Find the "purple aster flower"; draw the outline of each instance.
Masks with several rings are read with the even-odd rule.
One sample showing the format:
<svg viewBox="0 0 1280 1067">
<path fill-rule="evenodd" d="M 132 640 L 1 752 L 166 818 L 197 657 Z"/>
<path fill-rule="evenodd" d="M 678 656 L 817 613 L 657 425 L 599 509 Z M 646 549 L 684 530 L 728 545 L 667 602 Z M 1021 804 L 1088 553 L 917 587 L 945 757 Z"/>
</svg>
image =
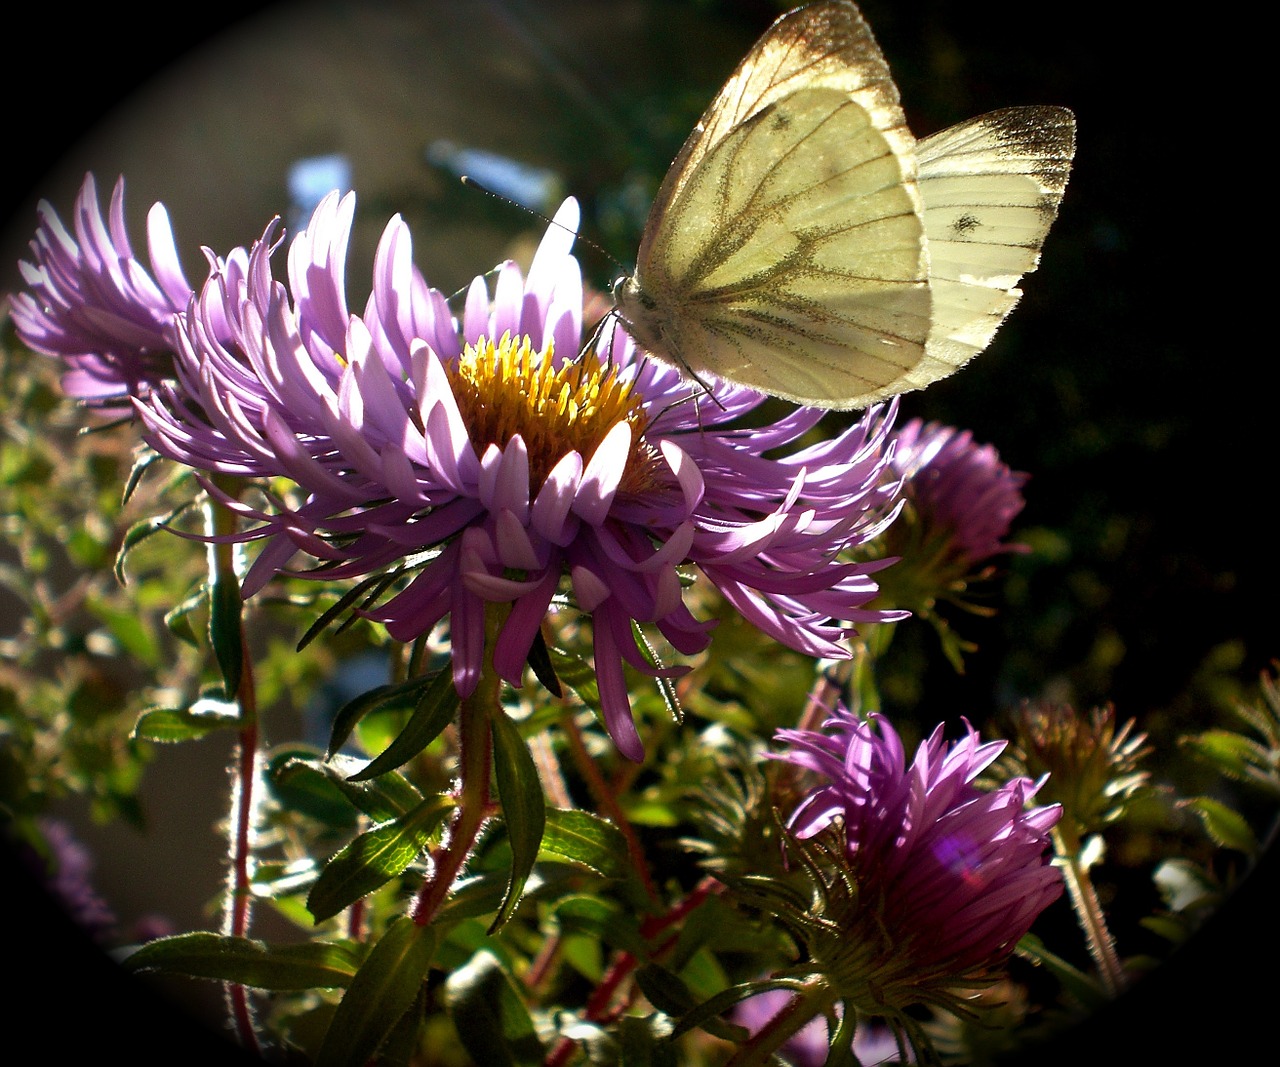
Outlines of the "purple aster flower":
<svg viewBox="0 0 1280 1067">
<path fill-rule="evenodd" d="M 19 337 L 33 350 L 62 359 L 65 369 L 61 386 L 67 395 L 117 408 L 126 406 L 126 397 L 141 395 L 172 372 L 173 328 L 174 317 L 185 311 L 193 292 L 181 269 L 166 209 L 157 202 L 148 214 L 148 244 L 154 277 L 133 254 L 125 225 L 123 177 L 115 186 L 106 220 L 101 213 L 93 174 L 85 178 L 74 208 L 74 238 L 47 202 L 38 203 L 39 226 L 30 245 L 33 260 L 18 263 L 28 290 L 10 297 L 12 315 Z"/>
<path fill-rule="evenodd" d="M 1004 543 L 1013 520 L 1026 504 L 1021 492 L 1028 475 L 1010 470 L 992 446 L 974 444 L 971 432 L 913 418 L 895 432 L 892 468 L 903 480 L 903 494 L 923 529 L 926 543 L 941 542 L 939 549 L 962 574 L 1001 552 L 1026 551 L 1023 545 Z"/>
<path fill-rule="evenodd" d="M 815 938 L 810 950 L 858 1011 L 892 1016 L 912 1002 L 944 1002 L 948 986 L 984 979 L 1005 960 L 1039 914 L 1062 893 L 1061 875 L 1050 863 L 1050 832 L 1061 816 L 1061 806 L 1026 807 L 1040 785 L 1019 777 L 986 792 L 973 781 L 1006 747 L 1003 741 L 982 743 L 966 722 L 966 736 L 948 745 L 940 725 L 919 747 L 909 767 L 898 735 L 881 715 L 865 721 L 839 707 L 822 730 L 781 730 L 776 737 L 786 748 L 777 757 L 818 775 L 818 784 L 794 809 L 788 823 L 798 842 L 827 838 L 852 887 L 823 919 L 835 936 Z"/>
<path fill-rule="evenodd" d="M 243 582 L 250 596 L 300 552 L 319 563 L 300 572 L 321 579 L 353 578 L 403 568 L 405 585 L 369 611 L 399 641 L 412 641 L 448 619 L 455 686 L 464 697 L 476 689 L 484 662 L 486 617 L 498 624 L 491 665 L 504 680 L 519 686 L 542 620 L 564 592 L 589 619 L 606 728 L 623 754 L 638 760 L 644 752 L 631 717 L 623 666 L 666 677 L 683 669 L 655 667 L 635 639 L 633 624 L 653 626 L 681 656 L 704 650 L 712 623 L 693 617 L 682 596 L 681 565 L 696 565 L 736 610 L 773 638 L 812 656 L 842 657 L 852 623 L 898 618 L 903 614 L 868 609 L 881 561 L 843 562 L 836 557 L 878 533 L 894 514 L 894 486 L 882 474 L 894 407 L 876 406 L 857 424 L 830 440 L 799 446 L 823 412 L 801 409 L 768 426 L 743 426 L 762 396 L 720 383 L 710 404 L 676 370 L 647 359 L 619 327 L 609 324 L 583 354 L 583 289 L 579 265 L 570 253 L 578 208 L 568 200 L 545 236 L 526 275 L 511 261 L 499 266 L 493 291 L 476 277 L 458 317 L 412 265 L 409 232 L 398 216 L 387 225 L 376 253 L 371 296 L 361 314 L 347 307 L 344 268 L 355 198 L 328 196 L 288 249 L 288 287 L 272 278 L 273 226 L 254 246 L 244 267 L 217 263 L 177 332 L 176 380 L 138 404 L 155 450 L 204 472 L 255 478 L 288 477 L 307 498 L 253 507 L 222 498 L 259 524 L 243 536 L 267 541 Z"/>
</svg>

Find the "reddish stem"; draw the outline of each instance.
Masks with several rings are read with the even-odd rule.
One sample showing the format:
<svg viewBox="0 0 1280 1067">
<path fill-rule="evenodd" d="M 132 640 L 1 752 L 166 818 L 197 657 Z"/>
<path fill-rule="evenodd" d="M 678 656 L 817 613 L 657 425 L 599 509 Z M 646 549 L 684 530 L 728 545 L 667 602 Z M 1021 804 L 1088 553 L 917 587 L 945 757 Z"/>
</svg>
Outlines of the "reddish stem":
<svg viewBox="0 0 1280 1067">
<path fill-rule="evenodd" d="M 253 794 L 258 737 L 256 715 L 246 714 L 247 724 L 240 730 L 238 739 L 237 782 L 233 791 L 235 807 L 233 820 L 234 832 L 232 855 L 232 884 L 225 925 L 227 934 L 234 937 L 247 937 L 251 918 L 251 903 L 250 878 Z M 236 1031 L 243 1046 L 254 1054 L 260 1052 L 246 988 L 238 983 L 227 983 L 225 988 Z M 253 686 L 247 660 L 241 685 L 242 715 L 246 712 L 244 697 L 246 689 L 252 698 Z"/>
<path fill-rule="evenodd" d="M 569 742 L 574 764 L 582 776 L 593 799 L 600 810 L 620 831 L 623 835 L 631 862 L 648 897 L 655 902 L 660 899 L 651 877 L 644 851 L 630 823 L 617 801 L 617 794 L 605 781 L 596 762 L 588 752 L 572 713 L 568 712 L 561 719 Z"/>
<path fill-rule="evenodd" d="M 238 732 L 230 824 L 231 881 L 224 917 L 223 932 L 232 937 L 247 938 L 251 916 L 251 879 L 254 796 L 259 738 L 255 676 L 241 617 L 241 670 L 235 694 L 241 726 Z M 260 1052 L 247 989 L 238 983 L 226 983 L 224 987 L 235 1030 L 242 1045 L 253 1054 Z M 212 544 L 209 551 L 210 587 L 215 589 L 219 582 L 238 583 L 235 571 L 235 546 L 226 542 Z M 238 520 L 229 509 L 210 503 L 207 519 L 214 534 L 234 533 Z M 235 483 L 224 486 L 234 493 Z"/>
<path fill-rule="evenodd" d="M 457 795 L 457 806 L 444 843 L 432 853 L 430 872 L 420 888 L 409 913 L 413 921 L 421 926 L 430 922 L 446 898 L 473 847 L 484 823 L 495 811 L 490 795 L 492 735 L 489 716 L 501 713 L 499 698 L 501 681 L 493 671 L 485 670 L 476 691 L 462 702 L 459 720 L 459 785 Z"/>
<path fill-rule="evenodd" d="M 640 961 L 629 953 L 619 952 L 584 1008 L 584 1020 L 592 1022 L 607 1022 L 618 1016 L 627 1007 L 627 1001 L 610 1007 L 623 983 L 637 967 Z M 708 875 L 686 897 L 662 915 L 651 915 L 642 922 L 640 931 L 645 940 L 649 941 L 685 918 L 710 896 L 724 893 L 725 886 Z M 563 1067 L 577 1047 L 577 1042 L 568 1038 L 561 1038 L 546 1058 L 544 1067 Z M 659 960 L 676 942 L 679 934 L 673 933 L 654 948 L 650 958 Z"/>
</svg>

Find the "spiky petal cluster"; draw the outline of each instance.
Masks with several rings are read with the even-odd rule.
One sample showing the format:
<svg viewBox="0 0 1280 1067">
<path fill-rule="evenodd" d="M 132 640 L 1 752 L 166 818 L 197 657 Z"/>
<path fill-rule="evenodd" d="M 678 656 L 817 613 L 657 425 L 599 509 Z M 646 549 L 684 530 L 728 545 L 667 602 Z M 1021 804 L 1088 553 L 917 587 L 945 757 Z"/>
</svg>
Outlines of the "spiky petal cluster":
<svg viewBox="0 0 1280 1067">
<path fill-rule="evenodd" d="M 903 479 L 903 493 L 923 530 L 918 536 L 924 544 L 941 542 L 940 552 L 961 575 L 999 553 L 1024 550 L 1022 546 L 1005 542 L 1012 523 L 1025 504 L 1021 491 L 1028 475 L 1010 470 L 992 446 L 975 444 L 971 433 L 937 423 L 912 419 L 895 431 L 892 468 Z"/>
<path fill-rule="evenodd" d="M 173 325 L 177 316 L 186 309 L 193 292 L 183 273 L 166 210 L 160 203 L 153 206 L 148 217 L 148 242 L 152 271 L 148 271 L 132 250 L 125 225 L 123 177 L 116 183 L 106 220 L 102 216 L 93 175 L 87 175 L 75 203 L 72 236 L 48 202 L 38 204 L 39 225 L 30 246 L 33 258 L 18 265 L 28 290 L 11 297 L 11 313 L 20 339 L 33 350 L 61 359 L 65 368 L 61 387 L 70 396 L 99 404 L 128 408 L 128 397 L 143 395 L 161 379 L 172 375 Z"/>
<path fill-rule="evenodd" d="M 1142 758 L 1151 752 L 1145 733 L 1133 733 L 1134 721 L 1129 719 L 1117 728 L 1115 709 L 1110 705 L 1093 708 L 1086 716 L 1068 705 L 1039 701 L 1025 703 L 1011 716 L 1013 744 L 1004 761 L 1014 773 L 1048 776 L 1044 796 L 1061 804 L 1075 838 L 1098 832 L 1122 817 L 1129 806 L 1149 788 L 1150 773 L 1141 768 Z"/>
<path fill-rule="evenodd" d="M 1062 891 L 1061 875 L 1049 863 L 1050 831 L 1062 814 L 1059 806 L 1027 807 L 1039 786 L 1026 778 L 1015 779 L 990 792 L 979 789 L 974 780 L 1000 754 L 1005 742 L 981 743 L 971 727 L 957 742 L 947 743 L 940 725 L 919 747 L 909 767 L 898 735 L 881 715 L 865 721 L 839 707 L 821 730 L 782 730 L 776 736 L 784 747 L 777 757 L 817 774 L 817 784 L 792 812 L 788 826 L 799 841 L 834 834 L 841 845 L 839 861 L 852 887 L 832 921 L 837 936 L 816 939 L 809 949 L 831 969 L 831 979 L 861 1012 L 892 1013 L 913 1002 L 928 1001 L 950 985 L 985 975 L 1004 961 L 1035 919 Z"/>
<path fill-rule="evenodd" d="M 823 413 L 801 409 L 768 426 L 742 424 L 763 398 L 740 388 L 717 384 L 712 404 L 673 369 L 647 359 L 619 327 L 603 329 L 594 354 L 583 355 L 583 290 L 579 266 L 570 253 L 578 209 L 569 200 L 540 245 L 526 277 L 513 262 L 500 266 L 494 290 L 475 278 L 458 320 L 412 264 L 409 232 L 398 217 L 386 227 L 376 255 L 371 296 L 360 315 L 347 307 L 344 270 L 355 198 L 328 196 L 288 249 L 288 286 L 271 277 L 274 227 L 269 227 L 244 261 L 218 262 L 175 331 L 175 378 L 138 401 L 150 444 L 163 455 L 208 474 L 290 480 L 304 491 L 305 502 L 251 507 L 225 499 L 258 525 L 243 535 L 267 541 L 243 583 L 249 596 L 303 553 L 303 573 L 321 579 L 404 573 L 395 596 L 368 609 L 398 640 L 413 640 L 447 619 L 455 684 L 463 697 L 475 690 L 485 660 L 486 626 L 497 626 L 491 662 L 499 676 L 517 686 L 554 597 L 565 592 L 590 619 L 594 659 L 607 727 L 622 753 L 638 760 L 644 751 L 631 718 L 624 664 L 655 675 L 679 670 L 655 667 L 634 634 L 634 624 L 651 625 L 683 656 L 706 648 L 711 624 L 693 617 L 682 596 L 682 565 L 696 566 L 740 613 L 768 635 L 809 655 L 843 657 L 852 622 L 898 619 L 903 613 L 869 610 L 881 561 L 838 562 L 838 554 L 875 536 L 894 515 L 894 486 L 883 470 L 894 408 L 875 407 L 861 422 L 828 441 L 799 445 Z"/>
</svg>

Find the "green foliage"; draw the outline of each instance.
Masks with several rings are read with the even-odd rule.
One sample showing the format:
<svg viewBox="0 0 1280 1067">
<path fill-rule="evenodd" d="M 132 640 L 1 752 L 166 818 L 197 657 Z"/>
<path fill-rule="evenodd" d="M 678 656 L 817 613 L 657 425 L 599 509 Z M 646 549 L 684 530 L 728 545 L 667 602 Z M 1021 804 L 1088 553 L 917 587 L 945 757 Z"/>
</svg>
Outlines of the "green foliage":
<svg viewBox="0 0 1280 1067">
<path fill-rule="evenodd" d="M 545 1052 L 520 992 L 497 959 L 490 953 L 482 951 L 477 953 L 468 964 L 453 971 L 446 984 L 446 1002 L 460 1039 L 477 1063 L 505 1067 L 541 1067 Z"/>
<path fill-rule="evenodd" d="M 545 829 L 546 817 L 542 786 L 531 754 L 515 723 L 504 713 L 498 712 L 491 720 L 496 783 L 512 854 L 512 862 L 509 888 L 491 929 L 497 929 L 509 919 L 519 901 L 520 895 L 536 860 Z"/>
<path fill-rule="evenodd" d="M 126 969 L 136 972 L 161 971 L 232 982 L 267 991 L 291 991 L 324 988 L 344 988 L 350 985 L 358 967 L 359 953 L 356 945 L 320 942 L 271 946 L 260 941 L 201 932 L 193 932 L 153 941 L 134 951 L 125 961 Z"/>
<path fill-rule="evenodd" d="M 371 764 L 365 773 L 365 777 L 372 777 L 400 766 L 418 754 L 452 719 L 458 703 L 447 670 L 431 675 L 418 676 L 401 682 L 378 687 L 352 699 L 336 713 L 329 748 L 330 757 L 339 751 L 361 719 L 371 713 L 413 708 L 413 715 L 398 736 L 381 756 Z"/>
<path fill-rule="evenodd" d="M 431 928 L 413 923 L 409 918 L 402 916 L 395 920 L 372 948 L 352 980 L 331 1021 L 315 1061 L 317 1067 L 345 1067 L 366 1062 L 393 1034 L 398 1024 L 416 1003 L 436 946 L 436 934 Z"/>
<path fill-rule="evenodd" d="M 1240 724 L 1235 729 L 1223 728 L 1211 729 L 1185 739 L 1186 744 L 1201 758 L 1221 774 L 1246 786 L 1273 802 L 1280 801 L 1280 685 L 1275 674 L 1261 676 L 1259 698 L 1254 702 L 1236 701 L 1233 718 Z"/>
</svg>

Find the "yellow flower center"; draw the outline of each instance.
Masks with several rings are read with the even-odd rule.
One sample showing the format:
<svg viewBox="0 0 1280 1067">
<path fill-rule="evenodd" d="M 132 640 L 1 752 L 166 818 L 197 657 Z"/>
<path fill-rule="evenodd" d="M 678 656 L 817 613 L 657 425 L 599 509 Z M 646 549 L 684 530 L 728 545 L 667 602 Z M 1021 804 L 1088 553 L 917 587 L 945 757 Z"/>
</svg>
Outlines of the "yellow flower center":
<svg viewBox="0 0 1280 1067">
<path fill-rule="evenodd" d="M 618 378 L 615 365 L 603 366 L 592 351 L 575 360 L 555 365 L 550 340 L 544 353 L 534 353 L 527 335 L 516 341 L 507 332 L 497 345 L 485 337 L 467 347 L 456 364 L 446 368 L 473 448 L 481 455 L 490 443 L 504 448 L 514 435 L 521 435 L 529 455 L 531 487 L 534 494 L 564 455 L 575 450 L 587 461 L 612 427 L 625 420 L 631 427 L 632 444 L 625 465 L 619 491 L 631 494 L 649 491 L 661 482 L 658 454 L 642 435 L 647 421 L 642 398 Z"/>
</svg>

